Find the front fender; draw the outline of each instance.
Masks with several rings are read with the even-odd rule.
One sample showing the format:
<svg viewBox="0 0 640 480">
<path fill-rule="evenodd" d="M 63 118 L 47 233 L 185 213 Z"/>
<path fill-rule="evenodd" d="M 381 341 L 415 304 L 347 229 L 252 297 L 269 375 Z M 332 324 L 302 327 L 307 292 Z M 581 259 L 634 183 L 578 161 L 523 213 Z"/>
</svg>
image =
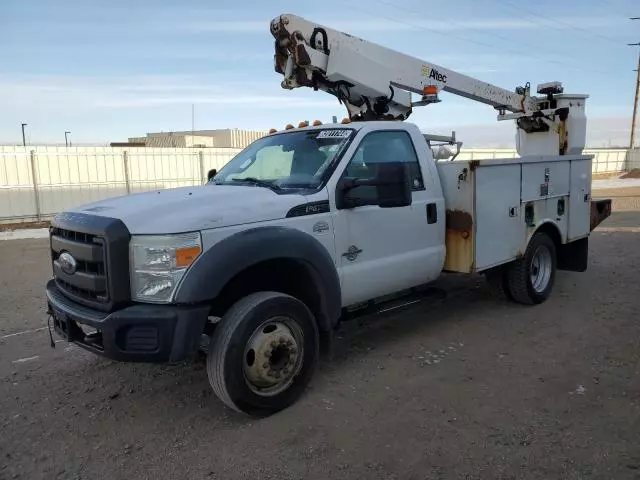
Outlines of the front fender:
<svg viewBox="0 0 640 480">
<path fill-rule="evenodd" d="M 322 306 L 325 319 L 319 319 L 322 329 L 331 329 L 341 314 L 341 291 L 339 277 L 332 258 L 324 246 L 313 237 L 299 230 L 284 227 L 266 226 L 249 229 L 232 235 L 217 243 L 201 255 L 187 273 L 176 294 L 175 301 L 182 304 L 190 304 L 211 301 L 217 297 L 228 282 L 241 272 L 252 266 L 264 261 L 276 259 L 295 259 L 308 268 L 322 299 Z"/>
</svg>

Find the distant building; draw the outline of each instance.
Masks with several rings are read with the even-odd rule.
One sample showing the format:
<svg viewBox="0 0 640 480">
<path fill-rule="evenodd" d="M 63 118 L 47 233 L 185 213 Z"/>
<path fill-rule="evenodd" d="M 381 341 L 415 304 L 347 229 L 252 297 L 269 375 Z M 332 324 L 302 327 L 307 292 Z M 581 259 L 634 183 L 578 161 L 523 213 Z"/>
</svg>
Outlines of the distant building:
<svg viewBox="0 0 640 480">
<path fill-rule="evenodd" d="M 112 147 L 146 147 L 146 143 L 142 142 L 110 142 L 109 146 Z"/>
<path fill-rule="evenodd" d="M 142 144 L 148 147 L 161 147 L 170 148 L 193 147 L 244 148 L 254 141 L 268 134 L 268 131 L 254 131 L 234 129 L 218 129 L 216 130 L 206 130 L 163 132 L 149 133 L 144 137 L 131 137 L 128 139 L 129 143 Z"/>
</svg>

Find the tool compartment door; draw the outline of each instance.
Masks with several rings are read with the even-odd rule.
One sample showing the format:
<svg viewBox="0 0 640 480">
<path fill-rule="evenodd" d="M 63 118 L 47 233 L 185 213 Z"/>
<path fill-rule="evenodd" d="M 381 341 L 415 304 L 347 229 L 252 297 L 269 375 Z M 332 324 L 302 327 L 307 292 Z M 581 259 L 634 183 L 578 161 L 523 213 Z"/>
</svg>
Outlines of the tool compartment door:
<svg viewBox="0 0 640 480">
<path fill-rule="evenodd" d="M 480 165 L 475 171 L 475 229 L 475 271 L 480 271 L 506 262 L 514 259 L 523 252 L 525 237 L 524 212 L 521 206 L 521 163 Z"/>
<path fill-rule="evenodd" d="M 591 205 L 592 163 L 590 156 L 589 158 L 572 160 L 570 166 L 570 184 L 569 207 L 568 241 L 572 241 L 588 235 L 590 231 Z"/>
</svg>

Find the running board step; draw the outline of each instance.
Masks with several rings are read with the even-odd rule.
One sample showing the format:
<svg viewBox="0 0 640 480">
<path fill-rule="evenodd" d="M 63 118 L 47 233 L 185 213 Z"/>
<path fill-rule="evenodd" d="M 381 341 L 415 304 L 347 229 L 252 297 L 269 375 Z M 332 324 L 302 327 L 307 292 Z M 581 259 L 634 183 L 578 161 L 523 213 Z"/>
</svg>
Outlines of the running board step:
<svg viewBox="0 0 640 480">
<path fill-rule="evenodd" d="M 344 321 L 362 317 L 385 313 L 410 307 L 427 299 L 442 298 L 446 297 L 446 292 L 442 289 L 431 286 L 419 287 L 358 304 L 352 307 L 343 309 L 341 320 Z"/>
</svg>

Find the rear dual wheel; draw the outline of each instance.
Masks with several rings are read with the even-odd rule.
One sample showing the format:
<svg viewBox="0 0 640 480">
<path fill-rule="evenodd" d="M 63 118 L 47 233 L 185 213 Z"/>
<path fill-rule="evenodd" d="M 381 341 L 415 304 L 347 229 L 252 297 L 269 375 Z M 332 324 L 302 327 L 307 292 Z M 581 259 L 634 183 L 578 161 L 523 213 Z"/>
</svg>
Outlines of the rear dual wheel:
<svg viewBox="0 0 640 480">
<path fill-rule="evenodd" d="M 255 416 L 267 416 L 287 407 L 296 401 L 302 394 L 314 373 L 319 357 L 319 335 L 315 319 L 305 304 L 291 296 L 275 292 L 258 292 L 243 298 L 233 305 L 223 317 L 211 340 L 207 357 L 207 371 L 210 383 L 217 396 L 232 409 Z"/>
<path fill-rule="evenodd" d="M 554 285 L 557 265 L 556 260 L 556 247 L 552 239 L 545 232 L 539 232 L 534 234 L 529 243 L 523 257 L 500 269 L 487 274 L 488 281 L 509 299 L 518 303 L 530 305 L 541 304 L 549 297 Z"/>
</svg>

